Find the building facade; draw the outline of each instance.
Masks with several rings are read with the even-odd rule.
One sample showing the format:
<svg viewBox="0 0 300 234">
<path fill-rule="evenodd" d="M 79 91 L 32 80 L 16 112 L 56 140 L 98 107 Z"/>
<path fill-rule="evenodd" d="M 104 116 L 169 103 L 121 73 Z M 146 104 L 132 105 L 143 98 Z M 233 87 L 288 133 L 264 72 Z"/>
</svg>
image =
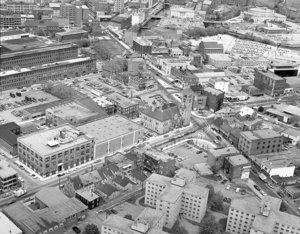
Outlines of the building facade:
<svg viewBox="0 0 300 234">
<path fill-rule="evenodd" d="M 71 44 L 64 44 L 60 45 L 49 46 L 42 48 L 35 49 L 23 51 L 4 54 L 1 54 L 0 59 L 1 70 L 10 70 L 17 66 L 21 68 L 31 67 L 43 64 L 72 59 L 78 58 L 78 46 Z"/>
<path fill-rule="evenodd" d="M 7 191 L 12 188 L 18 185 L 18 176 L 17 171 L 14 170 L 6 161 L 2 160 L 0 160 L 0 190 L 5 191 Z"/>
<path fill-rule="evenodd" d="M 81 165 L 94 159 L 94 139 L 91 137 L 79 132 L 79 131 L 68 125 L 64 125 L 44 131 L 34 133 L 18 138 L 18 157 L 21 162 L 43 177 L 47 177 L 74 167 Z"/>
<path fill-rule="evenodd" d="M 31 85 L 46 82 L 50 80 L 64 79 L 70 77 L 76 77 L 88 74 L 96 70 L 96 60 L 88 57 L 83 57 L 85 58 L 80 58 L 63 61 L 54 63 L 46 64 L 39 66 L 28 68 L 23 68 L 15 70 L 4 71 L 0 72 L 0 85 L 2 88 L 2 90 L 6 90 L 31 86 Z"/>
<path fill-rule="evenodd" d="M 152 50 L 152 42 L 146 39 L 141 37 L 138 37 L 133 39 L 133 50 L 141 55 L 151 54 Z"/>
<path fill-rule="evenodd" d="M 224 172 L 227 177 L 231 182 L 231 180 L 240 179 L 248 179 L 250 174 L 251 165 L 250 161 L 246 159 L 243 155 L 238 155 L 234 156 L 226 157 L 224 160 Z"/>
<path fill-rule="evenodd" d="M 256 70 L 255 72 L 254 85 L 257 88 L 261 90 L 266 94 L 270 96 L 277 96 L 284 93 L 284 91 L 288 86 L 286 82 L 286 79 L 279 76 L 269 71 L 260 71 Z"/>
<path fill-rule="evenodd" d="M 247 131 L 241 132 L 240 135 L 238 147 L 246 156 L 255 155 L 270 153 L 278 152 L 282 151 L 283 139 L 283 138 L 280 134 L 275 132 L 275 131 L 268 129 L 261 129 L 263 130 Z"/>
<path fill-rule="evenodd" d="M 223 105 L 224 97 L 225 96 L 224 92 L 221 91 L 211 87 L 208 87 L 204 88 L 204 96 L 205 94 L 207 98 L 206 105 L 206 106 L 210 111 L 215 112 L 221 109 Z"/>
<path fill-rule="evenodd" d="M 173 178 L 167 177 L 157 174 L 152 174 L 147 180 L 146 184 L 145 199 L 145 204 L 158 210 L 166 214 L 164 226 L 170 228 L 174 225 L 180 213 L 186 218 L 195 222 L 200 223 L 205 214 L 206 210 L 208 195 L 208 189 L 199 186 L 195 184 L 186 182 L 185 178 L 176 176 Z"/>
</svg>

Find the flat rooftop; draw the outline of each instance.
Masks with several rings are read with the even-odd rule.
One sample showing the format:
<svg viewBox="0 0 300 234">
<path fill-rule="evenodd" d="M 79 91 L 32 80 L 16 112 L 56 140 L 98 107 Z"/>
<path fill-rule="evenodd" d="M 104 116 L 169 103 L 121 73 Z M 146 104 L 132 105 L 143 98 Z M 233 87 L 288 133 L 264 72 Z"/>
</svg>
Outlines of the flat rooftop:
<svg viewBox="0 0 300 234">
<path fill-rule="evenodd" d="M 231 58 L 226 54 L 209 54 L 209 56 L 208 54 L 209 58 L 216 60 L 229 61 L 231 61 Z"/>
<path fill-rule="evenodd" d="M 143 46 L 152 46 L 152 42 L 149 40 L 145 38 L 141 37 L 138 37 L 134 39 L 137 43 Z"/>
<path fill-rule="evenodd" d="M 25 34 L 29 34 L 21 30 L 10 30 L 8 31 L 1 31 L 0 34 L 0 38 L 2 37 L 9 36 L 18 35 Z"/>
<path fill-rule="evenodd" d="M 12 234 L 18 234 L 23 233 L 9 218 L 1 212 L 0 213 L 0 233 L 5 234 L 7 233 Z"/>
<path fill-rule="evenodd" d="M 82 191 L 76 191 L 77 194 L 84 198 L 88 201 L 92 201 L 100 197 L 95 193 L 91 191 L 84 190 Z"/>
<path fill-rule="evenodd" d="M 110 215 L 103 223 L 102 225 L 104 226 L 111 227 L 120 231 L 124 233 L 130 233 L 131 227 L 133 225 L 134 221 L 127 219 L 117 215 Z"/>
<path fill-rule="evenodd" d="M 270 71 L 258 71 L 258 73 L 265 75 L 269 78 L 273 80 L 283 80 L 285 79 L 281 77 Z"/>
<path fill-rule="evenodd" d="M 40 53 L 52 51 L 61 50 L 74 47 L 78 47 L 76 45 L 72 44 L 59 44 L 57 45 L 52 45 L 39 48 L 34 48 L 29 50 L 13 52 L 11 53 L 1 54 L 0 57 L 1 59 L 5 59 L 18 56 L 24 56 L 37 53 Z"/>
<path fill-rule="evenodd" d="M 138 103 L 131 100 L 116 92 L 113 93 L 105 95 L 109 101 L 111 101 L 115 103 L 121 107 L 123 108 L 127 108 L 138 104 Z"/>
<path fill-rule="evenodd" d="M 208 151 L 217 158 L 218 157 L 225 155 L 231 155 L 236 154 L 236 155 L 240 153 L 240 151 L 234 147 L 225 147 L 227 148 L 215 149 Z"/>
<path fill-rule="evenodd" d="M 228 158 L 228 160 L 232 165 L 237 166 L 241 165 L 250 164 L 249 160 L 248 160 L 242 155 L 235 155 L 237 156 L 232 156 Z"/>
<path fill-rule="evenodd" d="M 262 130 L 250 131 L 245 131 L 240 133 L 245 136 L 247 139 L 254 140 L 267 139 L 279 137 L 281 136 L 280 134 L 270 129 L 260 129 Z"/>
<path fill-rule="evenodd" d="M 18 142 L 20 142 L 30 149 L 37 153 L 41 156 L 46 156 L 72 148 L 73 148 L 81 144 L 89 143 L 93 138 L 85 135 L 80 135 L 78 131 L 74 128 L 67 124 L 62 126 L 37 132 L 18 138 Z M 65 138 L 61 138 L 61 132 L 64 132 Z"/>
<path fill-rule="evenodd" d="M 62 119 L 66 119 L 73 116 L 77 119 L 85 119 L 89 117 L 94 116 L 98 114 L 97 112 L 94 112 L 74 102 L 70 103 L 65 104 L 50 108 L 46 111 L 49 111 L 53 113 L 54 115 L 59 117 Z"/>
<path fill-rule="evenodd" d="M 17 174 L 17 171 L 14 170 L 9 164 L 9 163 L 4 160 L 0 160 L 0 177 L 2 178 L 6 178 Z M 1 231 L 1 227 L 0 225 L 0 229 Z"/>
<path fill-rule="evenodd" d="M 79 58 L 62 61 L 40 65 L 28 68 L 21 68 L 17 70 L 12 70 L 4 71 L 0 72 L 0 77 L 3 77 L 18 74 L 24 73 L 36 70 L 40 70 L 45 69 L 51 67 L 62 66 L 74 63 L 77 63 L 87 61 L 91 59 L 90 57 L 82 57 L 84 58 Z"/>
<path fill-rule="evenodd" d="M 164 153 L 157 151 L 152 151 L 148 150 L 144 153 L 147 155 L 153 158 L 153 159 L 160 160 L 166 162 L 168 160 L 173 160 L 174 158 L 165 153 Z"/>
<path fill-rule="evenodd" d="M 65 36 L 70 35 L 74 35 L 78 34 L 89 33 L 87 31 L 83 30 L 73 30 L 65 32 L 60 32 L 56 33 L 56 35 Z"/>
<path fill-rule="evenodd" d="M 143 129 L 143 127 L 131 121 L 126 118 L 116 115 L 115 116 L 111 116 L 106 118 L 82 125 L 76 128 L 78 129 L 86 134 L 91 136 L 94 137 L 95 143 L 97 144 L 108 141 L 113 139 L 140 129 Z"/>
</svg>

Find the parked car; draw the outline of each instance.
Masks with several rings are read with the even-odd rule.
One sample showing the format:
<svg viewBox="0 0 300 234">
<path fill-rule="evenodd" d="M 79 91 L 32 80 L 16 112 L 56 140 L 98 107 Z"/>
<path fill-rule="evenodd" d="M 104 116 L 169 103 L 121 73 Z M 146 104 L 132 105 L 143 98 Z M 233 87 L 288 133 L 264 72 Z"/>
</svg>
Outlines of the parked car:
<svg viewBox="0 0 300 234">
<path fill-rule="evenodd" d="M 254 185 L 254 188 L 258 191 L 260 191 L 261 190 L 259 186 L 258 185 Z"/>
<path fill-rule="evenodd" d="M 228 190 L 232 187 L 229 185 L 227 185 L 226 188 Z"/>
<path fill-rule="evenodd" d="M 72 229 L 75 233 L 81 233 L 81 231 L 77 226 L 73 226 Z"/>
<path fill-rule="evenodd" d="M 227 203 L 231 203 L 231 198 L 224 197 L 223 200 L 223 201 Z"/>
<path fill-rule="evenodd" d="M 30 175 L 35 179 L 38 178 L 36 174 L 33 173 L 33 174 Z"/>
<path fill-rule="evenodd" d="M 112 214 L 117 214 L 118 212 L 116 210 L 112 209 L 110 210 Z"/>
<path fill-rule="evenodd" d="M 265 191 L 263 190 L 261 190 L 261 194 L 264 196 L 266 196 L 267 195 Z"/>
<path fill-rule="evenodd" d="M 225 178 L 221 183 L 221 184 L 225 184 L 227 181 Z"/>
</svg>

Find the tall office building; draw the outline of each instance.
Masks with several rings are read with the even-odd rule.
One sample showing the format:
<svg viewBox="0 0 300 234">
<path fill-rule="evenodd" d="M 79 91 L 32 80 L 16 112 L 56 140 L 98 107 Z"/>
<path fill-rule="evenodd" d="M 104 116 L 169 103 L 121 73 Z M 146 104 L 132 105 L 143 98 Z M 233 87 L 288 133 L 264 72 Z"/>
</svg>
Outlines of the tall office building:
<svg viewBox="0 0 300 234">
<path fill-rule="evenodd" d="M 255 197 L 245 197 L 242 199 L 234 199 L 231 204 L 229 210 L 226 228 L 226 233 L 233 234 L 273 234 L 300 234 L 300 223 L 299 217 L 280 211 L 281 199 L 273 197 L 265 196 L 260 200 Z"/>
<path fill-rule="evenodd" d="M 164 224 L 164 227 L 171 228 L 174 224 L 181 213 L 185 218 L 195 222 L 200 223 L 205 214 L 206 210 L 208 195 L 208 189 L 192 183 L 188 182 L 190 180 L 181 176 L 176 176 L 173 178 L 168 177 L 153 173 L 148 179 L 146 183 L 145 200 L 145 204 L 151 207 L 155 207 L 157 211 L 162 211 L 166 216 Z"/>
</svg>

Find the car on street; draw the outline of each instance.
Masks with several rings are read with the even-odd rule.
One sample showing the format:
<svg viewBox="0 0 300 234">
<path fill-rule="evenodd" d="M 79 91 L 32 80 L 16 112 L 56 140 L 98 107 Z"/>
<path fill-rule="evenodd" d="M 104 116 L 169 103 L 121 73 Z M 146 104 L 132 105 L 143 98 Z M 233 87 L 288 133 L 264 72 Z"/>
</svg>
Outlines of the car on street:
<svg viewBox="0 0 300 234">
<path fill-rule="evenodd" d="M 254 188 L 258 191 L 260 191 L 261 190 L 259 186 L 258 185 L 254 185 Z"/>
<path fill-rule="evenodd" d="M 6 205 L 10 205 L 16 202 L 17 200 L 18 199 L 13 199 L 9 201 L 6 203 Z"/>
<path fill-rule="evenodd" d="M 116 210 L 112 209 L 110 210 L 112 214 L 117 214 L 118 212 Z"/>
<path fill-rule="evenodd" d="M 35 179 L 38 178 L 36 174 L 33 173 L 33 174 L 30 175 Z"/>
<path fill-rule="evenodd" d="M 226 184 L 227 180 L 225 178 L 222 182 L 221 180 L 221 184 Z"/>
<path fill-rule="evenodd" d="M 81 234 L 81 231 L 77 226 L 73 226 L 72 229 L 74 232 L 79 234 L 80 232 Z"/>
<path fill-rule="evenodd" d="M 24 182 L 24 179 L 23 178 L 19 176 L 18 179 L 20 182 Z"/>
<path fill-rule="evenodd" d="M 265 191 L 263 190 L 260 191 L 263 196 L 266 196 L 267 195 Z"/>
<path fill-rule="evenodd" d="M 232 186 L 228 185 L 226 186 L 226 190 L 229 190 L 231 187 Z"/>
<path fill-rule="evenodd" d="M 269 183 L 268 186 L 273 189 L 275 188 L 275 186 Z"/>
</svg>

